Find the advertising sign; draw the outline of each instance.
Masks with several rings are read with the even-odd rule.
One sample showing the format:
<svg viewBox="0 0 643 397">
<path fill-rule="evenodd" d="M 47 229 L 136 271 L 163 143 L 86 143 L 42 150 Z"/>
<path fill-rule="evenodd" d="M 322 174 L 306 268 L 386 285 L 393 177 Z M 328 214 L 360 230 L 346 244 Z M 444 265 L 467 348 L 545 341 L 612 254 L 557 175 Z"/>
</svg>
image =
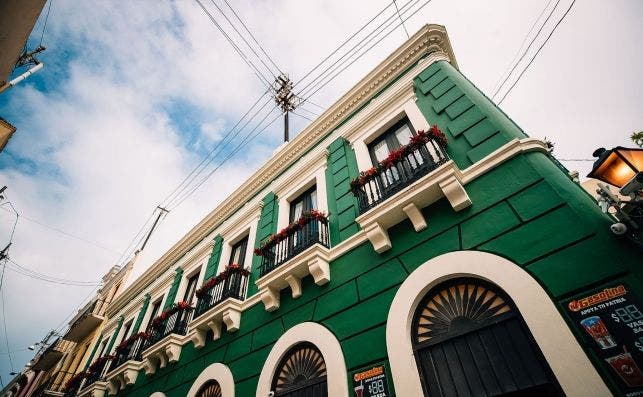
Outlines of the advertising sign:
<svg viewBox="0 0 643 397">
<path fill-rule="evenodd" d="M 354 396 L 359 397 L 390 397 L 386 375 L 385 366 L 383 365 L 377 365 L 364 370 L 359 371 L 353 374 L 353 384 Z"/>
<path fill-rule="evenodd" d="M 643 302 L 624 282 L 594 291 L 568 302 L 568 309 L 575 322 L 583 331 L 583 335 L 614 376 L 626 396 L 643 396 L 643 312 Z"/>
</svg>

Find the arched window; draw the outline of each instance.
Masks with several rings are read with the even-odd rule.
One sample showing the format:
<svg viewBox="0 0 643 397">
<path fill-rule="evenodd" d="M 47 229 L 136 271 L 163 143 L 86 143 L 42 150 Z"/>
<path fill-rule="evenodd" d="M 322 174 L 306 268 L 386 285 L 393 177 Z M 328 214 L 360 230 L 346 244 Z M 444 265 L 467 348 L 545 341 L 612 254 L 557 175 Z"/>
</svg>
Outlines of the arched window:
<svg viewBox="0 0 643 397">
<path fill-rule="evenodd" d="M 202 386 L 197 393 L 195 397 L 222 397 L 222 392 L 220 384 L 215 380 L 210 380 Z"/>
<path fill-rule="evenodd" d="M 304 342 L 293 346 L 286 354 L 278 366 L 272 382 L 272 389 L 275 393 L 275 397 L 295 397 L 299 396 L 312 397 L 325 397 L 328 395 L 327 386 L 327 374 L 325 361 L 321 353 L 313 344 Z"/>
<path fill-rule="evenodd" d="M 418 306 L 413 319 L 412 336 L 413 347 L 425 395 L 436 396 L 492 396 L 509 395 L 532 396 L 558 396 L 562 394 L 553 374 L 511 299 L 500 289 L 483 280 L 471 278 L 457 278 L 437 285 L 426 294 Z"/>
</svg>

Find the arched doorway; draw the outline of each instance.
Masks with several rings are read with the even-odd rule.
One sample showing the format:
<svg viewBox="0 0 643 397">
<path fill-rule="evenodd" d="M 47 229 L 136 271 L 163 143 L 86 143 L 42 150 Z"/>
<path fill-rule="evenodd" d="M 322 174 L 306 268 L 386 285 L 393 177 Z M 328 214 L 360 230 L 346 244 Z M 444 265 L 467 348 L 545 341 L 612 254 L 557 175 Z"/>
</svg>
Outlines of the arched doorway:
<svg viewBox="0 0 643 397">
<path fill-rule="evenodd" d="M 215 380 L 210 380 L 202 386 L 196 394 L 196 397 L 222 397 L 222 392 L 220 384 Z"/>
<path fill-rule="evenodd" d="M 304 342 L 293 346 L 285 355 L 278 366 L 272 381 L 272 389 L 275 397 L 327 397 L 328 393 L 326 363 L 320 351 L 313 344 Z"/>
<path fill-rule="evenodd" d="M 474 278 L 456 278 L 441 283 L 432 288 L 422 299 L 415 312 L 412 329 L 413 348 L 425 396 L 559 396 L 563 394 L 552 372 L 513 302 L 501 289 L 486 281 Z"/>
</svg>

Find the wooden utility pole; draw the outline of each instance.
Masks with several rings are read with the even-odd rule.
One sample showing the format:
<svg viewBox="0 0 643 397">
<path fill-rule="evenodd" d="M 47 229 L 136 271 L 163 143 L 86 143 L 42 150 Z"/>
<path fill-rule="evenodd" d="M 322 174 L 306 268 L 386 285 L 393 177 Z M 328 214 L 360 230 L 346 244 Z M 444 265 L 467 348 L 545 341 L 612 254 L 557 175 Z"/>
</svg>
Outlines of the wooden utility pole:
<svg viewBox="0 0 643 397">
<path fill-rule="evenodd" d="M 289 112 L 293 111 L 300 103 L 300 99 L 292 92 L 293 84 L 287 75 L 282 74 L 278 76 L 273 85 L 274 97 L 275 101 L 284 114 L 284 142 L 289 142 Z"/>
</svg>

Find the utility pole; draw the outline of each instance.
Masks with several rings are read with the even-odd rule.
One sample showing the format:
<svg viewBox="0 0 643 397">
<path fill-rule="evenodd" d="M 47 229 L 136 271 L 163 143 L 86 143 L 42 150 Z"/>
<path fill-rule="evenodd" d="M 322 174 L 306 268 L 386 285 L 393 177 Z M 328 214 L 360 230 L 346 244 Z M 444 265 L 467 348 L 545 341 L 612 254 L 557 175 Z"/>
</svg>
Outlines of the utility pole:
<svg viewBox="0 0 643 397">
<path fill-rule="evenodd" d="M 170 211 L 160 206 L 156 206 L 159 211 L 158 215 L 152 226 L 141 247 L 137 252 L 137 253 L 143 250 L 145 247 L 147 243 L 159 221 L 161 216 L 164 214 L 169 212 Z"/>
<path fill-rule="evenodd" d="M 300 98 L 293 93 L 292 94 L 293 83 L 286 74 L 281 74 L 276 79 L 273 85 L 274 95 L 275 101 L 284 114 L 284 142 L 289 142 L 289 112 L 293 111 L 301 102 Z"/>
</svg>

